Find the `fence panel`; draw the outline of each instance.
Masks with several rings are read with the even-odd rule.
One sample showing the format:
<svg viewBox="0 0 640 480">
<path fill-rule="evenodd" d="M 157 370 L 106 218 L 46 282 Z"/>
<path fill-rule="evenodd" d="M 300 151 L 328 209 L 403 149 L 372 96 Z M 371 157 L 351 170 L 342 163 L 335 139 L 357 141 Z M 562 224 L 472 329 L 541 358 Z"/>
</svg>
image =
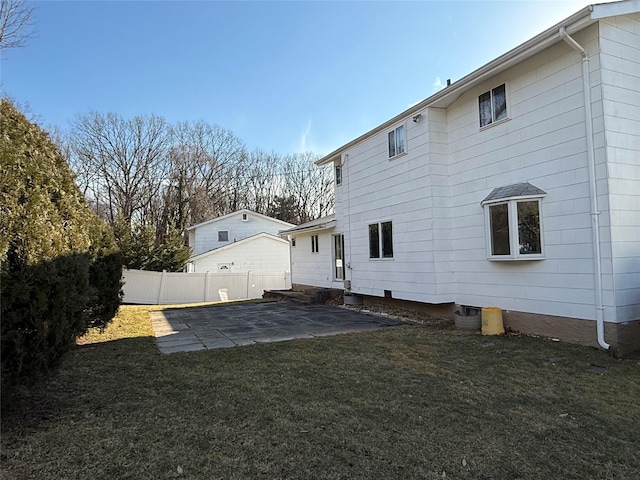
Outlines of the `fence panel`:
<svg viewBox="0 0 640 480">
<path fill-rule="evenodd" d="M 287 289 L 291 288 L 290 272 L 274 273 L 228 273 L 224 274 L 169 272 L 154 272 L 135 270 L 123 270 L 123 281 L 124 303 L 145 304 L 159 304 L 192 303 L 215 301 L 226 301 L 244 299 L 261 298 L 265 290 L 280 289 Z"/>
</svg>

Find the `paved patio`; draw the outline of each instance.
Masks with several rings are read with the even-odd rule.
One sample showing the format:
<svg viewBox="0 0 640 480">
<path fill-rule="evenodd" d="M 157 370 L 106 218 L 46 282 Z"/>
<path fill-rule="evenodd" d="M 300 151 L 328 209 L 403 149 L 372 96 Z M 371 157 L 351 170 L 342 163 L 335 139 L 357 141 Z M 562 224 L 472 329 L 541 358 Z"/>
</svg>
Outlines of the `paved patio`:
<svg viewBox="0 0 640 480">
<path fill-rule="evenodd" d="M 151 319 L 157 343 L 161 353 L 168 354 L 178 352 L 223 348 L 284 341 L 300 338 L 310 338 L 373 330 L 399 325 L 401 322 L 385 317 L 328 305 L 299 305 L 289 302 L 268 302 L 223 306 L 188 308 L 151 312 Z"/>
</svg>

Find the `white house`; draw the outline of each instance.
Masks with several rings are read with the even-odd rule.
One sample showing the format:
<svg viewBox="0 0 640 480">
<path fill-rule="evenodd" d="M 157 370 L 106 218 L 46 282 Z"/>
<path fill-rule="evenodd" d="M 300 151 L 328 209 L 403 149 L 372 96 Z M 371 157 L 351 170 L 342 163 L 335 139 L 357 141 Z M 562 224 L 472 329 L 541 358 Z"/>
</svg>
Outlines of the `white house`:
<svg viewBox="0 0 640 480">
<path fill-rule="evenodd" d="M 336 222 L 334 214 L 279 232 L 283 236 L 288 236 L 291 247 L 291 260 L 292 284 L 297 285 L 316 286 L 343 289 L 344 271 L 343 257 L 344 253 L 344 235 L 335 233 Z"/>
<path fill-rule="evenodd" d="M 292 224 L 245 209 L 198 224 L 188 228 L 189 244 L 193 250 L 193 256 L 188 260 L 187 269 L 192 272 L 243 273 L 249 271 L 256 273 L 278 273 L 290 270 L 290 258 L 288 242 L 277 235 L 280 230 L 291 228 Z"/>
<path fill-rule="evenodd" d="M 495 306 L 502 308 L 506 327 L 624 351 L 640 348 L 640 3 L 636 0 L 589 6 L 319 160 L 318 165 L 333 164 L 336 171 L 336 221 L 326 231 L 334 238 L 344 234 L 344 273 L 352 293 L 442 305 Z M 340 274 L 312 276 L 333 266 L 336 259 L 314 250 L 297 240 L 292 252 L 302 247 L 306 260 L 293 253 L 293 276 L 321 285 L 340 280 Z"/>
</svg>

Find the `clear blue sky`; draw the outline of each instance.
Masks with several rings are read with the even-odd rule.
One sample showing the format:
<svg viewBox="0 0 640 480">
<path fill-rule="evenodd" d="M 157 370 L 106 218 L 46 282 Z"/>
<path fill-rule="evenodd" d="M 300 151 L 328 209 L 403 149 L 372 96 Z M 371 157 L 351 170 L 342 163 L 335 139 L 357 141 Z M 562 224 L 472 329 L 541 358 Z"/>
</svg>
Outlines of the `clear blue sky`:
<svg viewBox="0 0 640 480">
<path fill-rule="evenodd" d="M 436 92 L 440 83 L 458 79 L 591 3 L 583 0 L 527 1 L 306 2 L 122 1 L 45 1 L 35 2 L 35 36 L 25 47 L 4 52 L 0 65 L 1 90 L 20 104 L 26 104 L 44 127 L 53 125 L 65 131 L 74 117 L 87 111 L 114 112 L 126 117 L 155 113 L 170 122 L 203 120 L 231 130 L 250 147 L 286 154 L 309 150 L 324 155 Z"/>
</svg>

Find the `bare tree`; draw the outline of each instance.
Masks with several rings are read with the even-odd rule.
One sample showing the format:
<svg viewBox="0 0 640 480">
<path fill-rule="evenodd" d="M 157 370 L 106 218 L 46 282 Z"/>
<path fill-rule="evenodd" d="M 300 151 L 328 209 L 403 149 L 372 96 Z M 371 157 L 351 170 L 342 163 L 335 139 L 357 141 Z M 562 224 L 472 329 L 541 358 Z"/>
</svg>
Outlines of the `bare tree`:
<svg viewBox="0 0 640 480">
<path fill-rule="evenodd" d="M 165 218 L 176 227 L 181 229 L 227 212 L 229 201 L 228 197 L 232 188 L 234 178 L 242 170 L 238 168 L 245 158 L 244 144 L 231 132 L 213 124 L 200 121 L 195 123 L 185 122 L 179 123 L 171 129 L 171 147 L 169 154 L 171 169 L 170 181 L 165 191 Z"/>
<path fill-rule="evenodd" d="M 314 162 L 321 157 L 311 152 L 285 156 L 282 165 L 282 178 L 284 179 L 283 194 L 285 198 L 291 198 L 297 212 L 299 222 L 303 223 L 326 215 L 332 212 L 334 207 L 333 173 L 330 168 L 316 166 Z"/>
<path fill-rule="evenodd" d="M 112 226 L 119 211 L 130 225 L 133 219 L 145 224 L 155 224 L 154 213 L 157 209 L 161 189 L 167 178 L 169 167 L 167 159 L 168 145 L 168 126 L 163 118 L 153 115 L 145 117 L 139 116 L 127 120 L 114 113 L 103 114 L 91 112 L 84 115 L 79 115 L 73 123 L 71 138 L 74 158 L 72 162 L 86 194 L 95 205 L 108 205 L 107 217 Z"/>
<path fill-rule="evenodd" d="M 9 48 L 22 47 L 32 35 L 32 28 L 33 8 L 26 6 L 24 0 L 0 0 L 0 51 Z"/>
</svg>

